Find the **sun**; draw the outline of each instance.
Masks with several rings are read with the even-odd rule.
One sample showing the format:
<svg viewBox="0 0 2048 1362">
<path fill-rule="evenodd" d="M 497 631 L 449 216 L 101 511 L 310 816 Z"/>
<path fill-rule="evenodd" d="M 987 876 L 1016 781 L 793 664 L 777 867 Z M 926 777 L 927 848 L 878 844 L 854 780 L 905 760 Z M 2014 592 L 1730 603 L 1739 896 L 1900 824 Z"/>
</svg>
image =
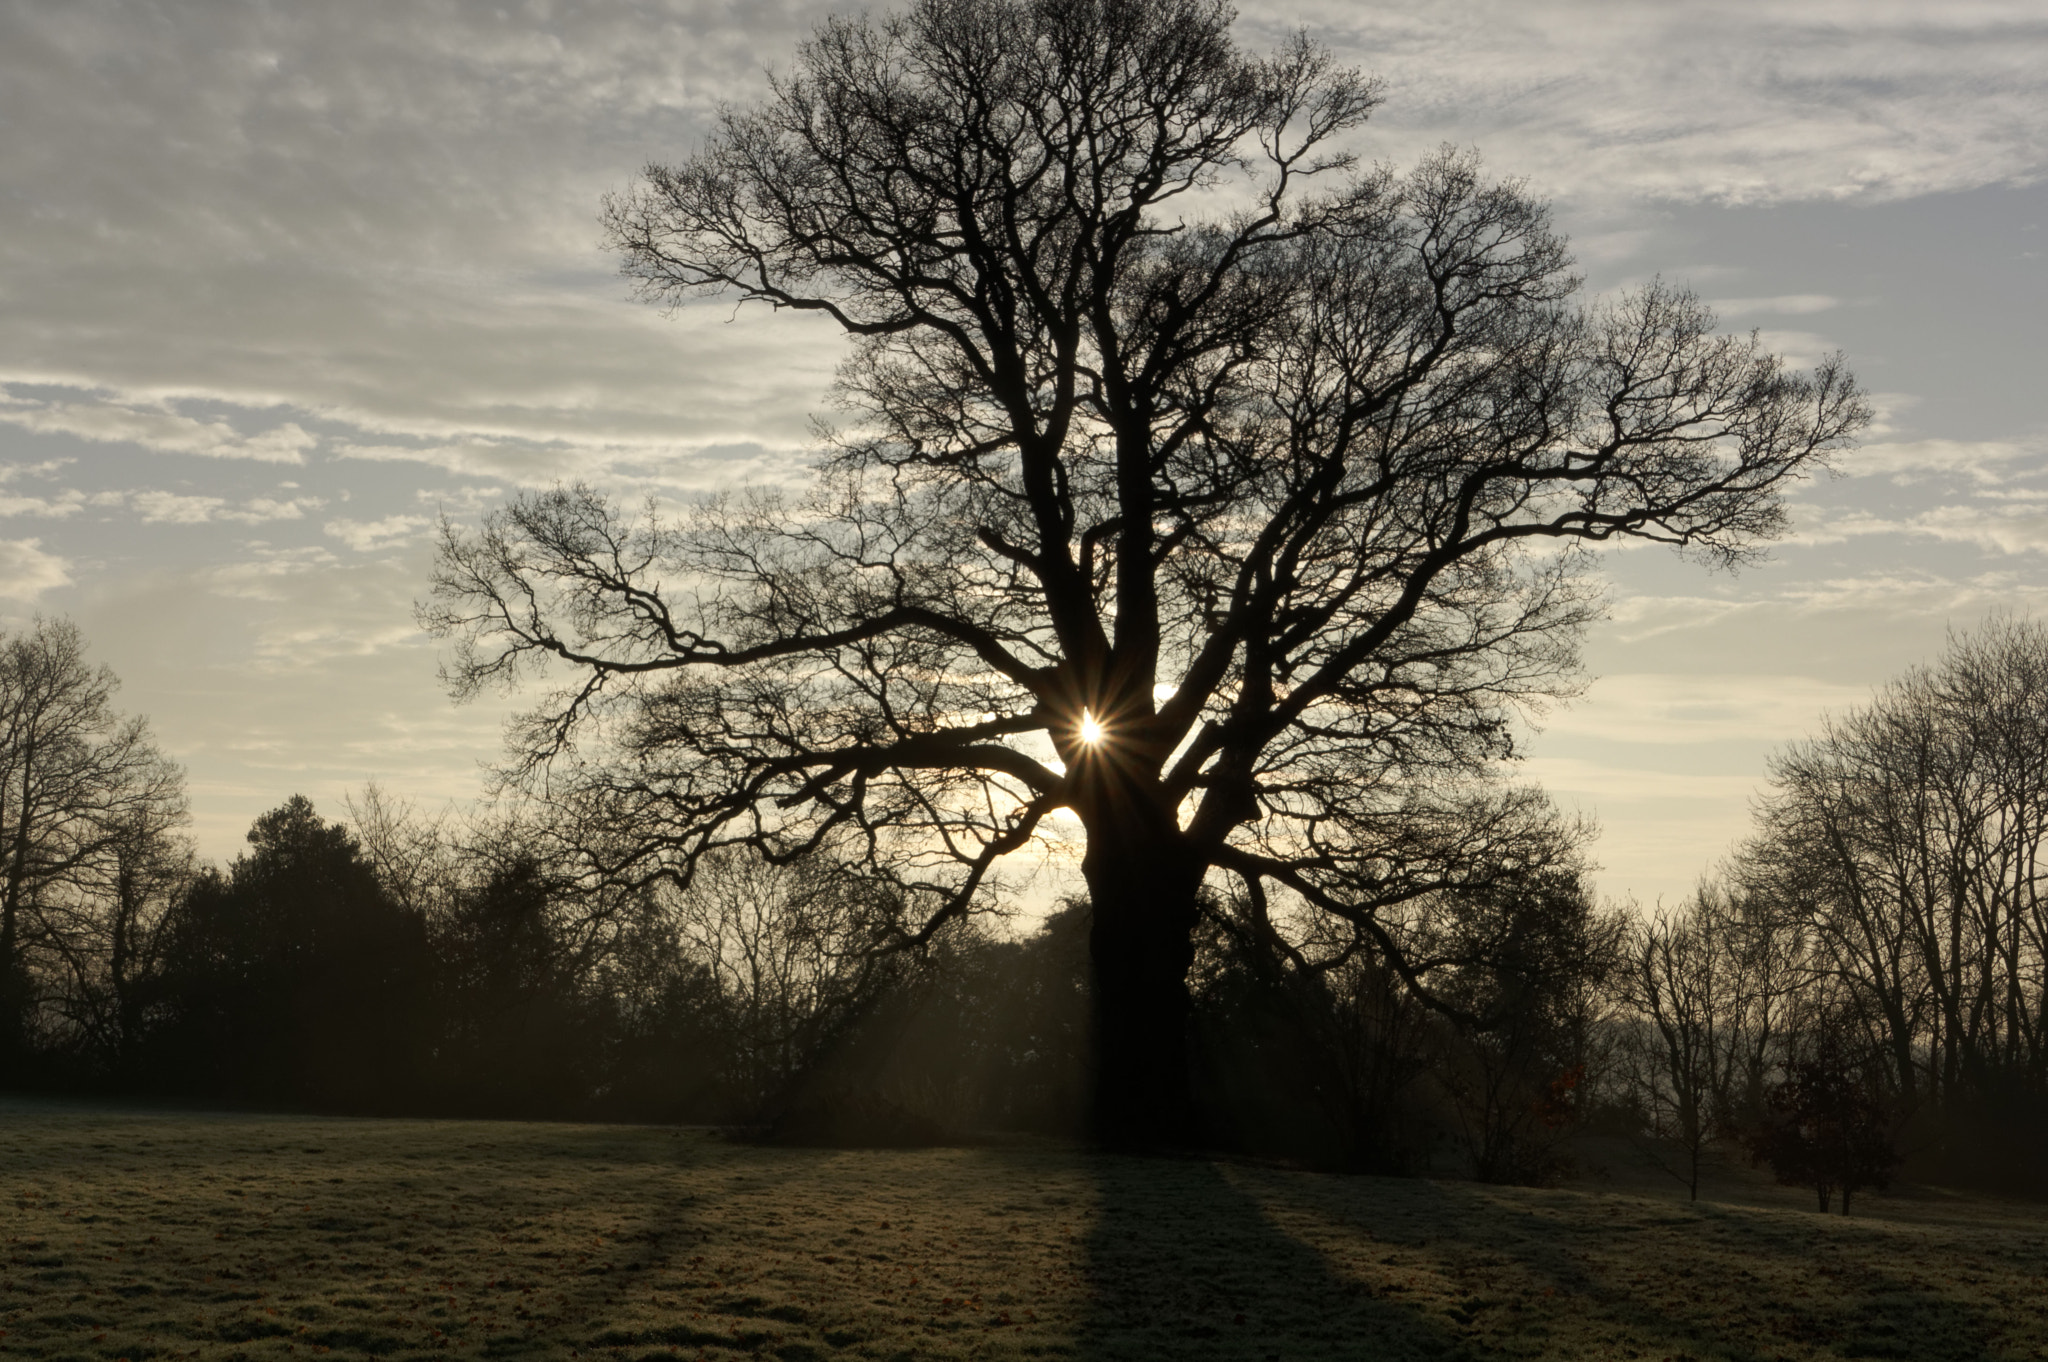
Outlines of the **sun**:
<svg viewBox="0 0 2048 1362">
<path fill-rule="evenodd" d="M 1093 745 L 1100 742 L 1103 735 L 1102 725 L 1084 708 L 1078 736 L 1083 744 Z"/>
</svg>

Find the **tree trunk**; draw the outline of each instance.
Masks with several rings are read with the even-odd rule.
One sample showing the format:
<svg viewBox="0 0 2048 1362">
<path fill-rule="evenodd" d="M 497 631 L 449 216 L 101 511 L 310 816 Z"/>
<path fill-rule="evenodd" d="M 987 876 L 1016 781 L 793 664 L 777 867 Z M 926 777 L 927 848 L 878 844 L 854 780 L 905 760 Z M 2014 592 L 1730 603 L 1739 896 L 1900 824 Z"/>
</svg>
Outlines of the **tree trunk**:
<svg viewBox="0 0 2048 1362">
<path fill-rule="evenodd" d="M 26 1012 L 26 994 L 23 971 L 19 967 L 18 915 L 12 897 L 0 898 L 0 1084 L 21 1078 L 19 1067 L 26 1049 L 23 1023 Z"/>
<path fill-rule="evenodd" d="M 27 1011 L 26 972 L 21 963 L 20 920 L 24 894 L 29 817 L 27 809 L 34 750 L 32 739 L 16 762 L 20 772 L 10 773 L 0 785 L 0 826 L 5 826 L 5 802 L 12 792 L 11 783 L 18 779 L 24 794 L 14 813 L 15 834 L 9 838 L 4 873 L 4 885 L 0 885 L 0 1079 L 17 1079 L 26 1048 L 25 1022 Z"/>
<path fill-rule="evenodd" d="M 1188 972 L 1191 965 L 1202 867 L 1172 836 L 1134 836 L 1127 824 L 1121 835 L 1103 836 L 1091 829 L 1083 869 L 1091 897 L 1091 960 L 1093 1007 L 1091 1123 L 1095 1139 L 1110 1148 L 1139 1149 L 1184 1146 L 1198 1139 L 1190 1073 Z"/>
<path fill-rule="evenodd" d="M 116 1033 L 113 1046 L 115 1069 L 128 1081 L 134 1077 L 135 1048 L 141 1034 L 141 1005 L 132 975 L 132 969 L 137 947 L 134 937 L 139 924 L 141 896 L 135 873 L 125 865 L 117 873 L 111 948 L 109 959 L 109 983 L 114 996 Z"/>
</svg>

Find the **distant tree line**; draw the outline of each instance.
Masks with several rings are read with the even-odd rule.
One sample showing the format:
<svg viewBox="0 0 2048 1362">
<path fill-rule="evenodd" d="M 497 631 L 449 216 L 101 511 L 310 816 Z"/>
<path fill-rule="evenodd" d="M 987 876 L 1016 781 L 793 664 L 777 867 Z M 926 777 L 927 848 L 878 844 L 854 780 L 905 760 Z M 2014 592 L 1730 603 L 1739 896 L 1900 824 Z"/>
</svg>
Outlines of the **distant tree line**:
<svg viewBox="0 0 2048 1362">
<path fill-rule="evenodd" d="M 200 864 L 183 838 L 183 781 L 140 722 L 113 710 L 113 676 L 88 664 L 74 627 L 47 621 L 0 641 L 0 980 L 5 1084 L 340 1110 L 712 1122 L 794 1140 L 901 1144 L 998 1129 L 1079 1132 L 1086 1122 L 1090 904 L 1067 900 L 1025 933 L 975 914 L 906 949 L 887 890 L 814 854 L 775 862 L 740 847 L 704 859 L 690 881 L 595 882 L 560 850 L 567 831 L 501 815 L 432 818 L 370 786 L 333 822 L 297 795 L 255 821 L 243 852 L 225 867 Z M 1694 1192 L 1714 1158 L 1750 1156 L 1843 1208 L 1909 1156 L 1927 1171 L 2024 1181 L 2048 1113 L 2048 909 L 2039 882 L 2048 802 L 2048 630 L 1998 622 L 1779 757 L 1756 839 L 1684 906 L 1648 915 L 1596 905 L 1568 821 L 1525 871 L 1417 896 L 1383 924 L 1427 988 L 1305 906 L 1206 894 L 1191 977 L 1190 1083 L 1203 1114 L 1189 1141 L 1336 1168 L 1538 1182 L 1560 1171 L 1572 1138 L 1593 1128 L 1640 1144 Z"/>
<path fill-rule="evenodd" d="M 2038 1152 L 2048 1124 L 2048 628 L 2005 618 L 1952 641 L 1944 657 L 1886 686 L 1867 707 L 1828 720 L 1817 737 L 1790 746 L 1773 760 L 1773 792 L 1759 809 L 1757 834 L 1691 904 L 1640 927 L 1628 950 L 1629 1097 L 1648 1124 L 1682 1151 L 1691 1178 L 1703 1148 L 1744 1140 L 1790 1179 L 1815 1187 L 1825 1210 L 1831 1192 L 1881 1185 L 1891 1166 L 1909 1156 L 1928 1175 L 2046 1189 Z"/>
<path fill-rule="evenodd" d="M 1067 1128 L 1077 1111 L 1085 945 L 1067 913 L 1025 941 L 1005 940 L 968 921 L 911 954 L 891 948 L 889 905 L 818 857 L 773 864 L 739 853 L 707 859 L 689 887 L 575 882 L 562 870 L 558 838 L 509 817 L 431 818 L 369 787 L 333 822 L 298 795 L 255 820 L 244 851 L 225 867 L 201 864 L 188 843 L 182 772 L 157 749 L 146 722 L 116 712 L 113 674 L 89 663 L 77 629 L 58 620 L 0 637 L 0 1087 L 132 1093 L 338 1110 L 715 1121 L 835 1138 L 928 1139 L 954 1125 Z"/>
</svg>

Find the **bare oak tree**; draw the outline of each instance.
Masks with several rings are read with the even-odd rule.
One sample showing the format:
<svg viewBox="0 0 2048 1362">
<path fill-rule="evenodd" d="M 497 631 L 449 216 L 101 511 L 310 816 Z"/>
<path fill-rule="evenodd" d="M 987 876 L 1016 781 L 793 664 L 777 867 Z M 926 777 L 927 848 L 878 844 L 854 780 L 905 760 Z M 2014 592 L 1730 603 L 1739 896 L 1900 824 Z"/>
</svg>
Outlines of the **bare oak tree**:
<svg viewBox="0 0 2048 1362">
<path fill-rule="evenodd" d="M 1575 307 L 1572 263 L 1541 202 L 1448 149 L 1405 173 L 1362 165 L 1351 146 L 1379 90 L 1304 37 L 1268 56 L 1239 52 L 1220 0 L 924 0 L 898 16 L 827 20 L 755 106 L 728 109 L 707 145 L 606 204 L 609 236 L 649 299 L 672 307 L 706 294 L 824 316 L 851 339 L 837 390 L 844 413 L 810 498 L 736 497 L 671 525 L 578 487 L 517 500 L 475 533 L 447 532 L 423 620 L 455 643 L 449 673 L 458 696 L 548 662 L 570 677 L 515 733 L 512 766 L 577 812 L 595 873 L 684 876 L 712 848 L 746 842 L 783 858 L 826 847 L 899 886 L 910 941 L 969 909 L 1010 855 L 1077 819 L 1092 902 L 1099 1131 L 1116 1141 L 1170 1137 L 1186 1112 L 1186 976 L 1203 880 L 1218 871 L 1330 913 L 1413 981 L 1431 962 L 1405 958 L 1383 915 L 1415 897 L 1534 868 L 1558 841 L 1547 805 L 1492 783 L 1517 705 L 1571 689 L 1577 636 L 1597 605 L 1578 545 L 1633 536 L 1731 563 L 1781 527 L 1780 491 L 1852 437 L 1867 410 L 1838 363 L 1795 375 L 1751 338 L 1722 336 L 1695 298 L 1660 284 L 1608 303 Z"/>
</svg>

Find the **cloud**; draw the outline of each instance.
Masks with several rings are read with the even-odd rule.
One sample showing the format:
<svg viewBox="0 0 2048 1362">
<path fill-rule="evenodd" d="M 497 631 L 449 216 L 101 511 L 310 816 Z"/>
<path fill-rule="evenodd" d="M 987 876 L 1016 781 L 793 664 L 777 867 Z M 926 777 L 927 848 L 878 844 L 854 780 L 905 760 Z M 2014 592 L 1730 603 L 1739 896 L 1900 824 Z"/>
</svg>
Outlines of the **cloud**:
<svg viewBox="0 0 2048 1362">
<path fill-rule="evenodd" d="M 197 524 L 213 519 L 227 504 L 223 498 L 208 496 L 179 494 L 163 491 L 135 493 L 132 499 L 146 523 Z"/>
<path fill-rule="evenodd" d="M 319 498 L 293 498 L 282 500 L 266 497 L 253 498 L 237 503 L 222 497 L 151 490 L 128 494 L 127 499 L 148 523 L 195 524 L 224 521 L 249 524 L 302 519 L 308 509 L 315 509 L 324 504 Z"/>
<path fill-rule="evenodd" d="M 1838 545 L 1852 540 L 1882 536 L 1911 534 L 1911 526 L 1907 521 L 1860 508 L 1828 507 L 1823 508 L 1807 507 L 1798 515 L 1793 529 L 1781 542 L 1787 545 L 1811 547 Z"/>
<path fill-rule="evenodd" d="M 292 498 L 281 500 L 258 496 L 222 513 L 221 519 L 250 523 L 302 519 L 309 509 L 318 509 L 326 503 L 320 498 Z"/>
<path fill-rule="evenodd" d="M 32 464 L 18 463 L 0 465 L 0 485 L 24 478 L 41 478 L 51 476 L 77 462 L 71 458 L 55 458 Z"/>
<path fill-rule="evenodd" d="M 775 430 L 799 444 L 840 349 L 832 329 L 715 309 L 681 327 L 630 301 L 599 241 L 598 203 L 652 160 L 678 158 L 699 140 L 721 100 L 761 88 L 763 65 L 786 62 L 800 36 L 834 7 L 824 1 L 738 7 L 700 0 L 593 7 L 386 6 L 368 23 L 319 6 L 166 11 L 137 0 L 99 6 L 0 11 L 0 121 L 39 132 L 1 143 L 0 258 L 9 304 L 0 318 L 0 375 L 73 387 L 200 396 L 255 409 L 278 404 L 400 439 L 570 441 L 575 447 L 665 439 L 690 445 Z M 229 456 L 288 460 L 307 451 L 290 430 L 234 441 L 203 415 L 16 409 L 17 423 Z M 691 375 L 689 403 L 678 401 L 678 375 Z"/>
<path fill-rule="evenodd" d="M 328 451 L 335 457 L 379 463 L 416 463 L 459 476 L 492 478 L 512 485 L 540 486 L 568 480 L 598 480 L 624 493 L 647 491 L 695 492 L 729 487 L 741 482 L 807 485 L 811 477 L 812 451 L 791 445 L 766 445 L 757 440 L 683 441 L 668 437 L 629 440 L 554 440 L 543 442 L 479 436 L 455 441 L 396 444 L 337 442 Z M 419 500 L 469 507 L 503 495 L 503 488 L 419 492 Z"/>
<path fill-rule="evenodd" d="M 1589 804 L 1615 806 L 1647 800 L 1695 801 L 1740 807 L 1764 783 L 1761 771 L 1755 775 L 1706 775 L 1687 769 L 1632 766 L 1577 757 L 1537 755 L 1525 760 L 1518 769 L 1552 795 L 1584 797 Z"/>
<path fill-rule="evenodd" d="M 93 646 L 94 661 L 108 661 L 124 680 L 123 707 L 148 714 L 161 742 L 186 768 L 200 853 L 223 860 L 237 853 L 252 819 L 294 792 L 305 793 L 329 816 L 339 815 L 343 793 L 374 777 L 426 807 L 479 794 L 478 760 L 499 749 L 501 722 L 517 705 L 491 696 L 461 707 L 450 703 L 436 679 L 433 644 L 411 629 L 408 603 L 418 589 L 420 565 L 324 552 L 324 556 L 265 549 L 272 561 L 251 563 L 241 572 L 171 568 L 91 583 L 64 600 Z"/>
<path fill-rule="evenodd" d="M 574 478 L 608 480 L 625 489 L 706 490 L 739 480 L 781 482 L 809 479 L 809 455 L 803 448 L 735 436 L 741 424 L 708 428 L 717 438 L 680 439 L 675 432 L 646 431 L 625 437 L 587 429 L 542 439 L 501 432 L 444 429 L 424 434 L 377 428 L 393 424 L 377 419 L 368 426 L 307 411 L 280 422 L 277 406 L 255 408 L 208 398 L 203 417 L 180 409 L 199 400 L 0 380 L 0 422 L 33 432 L 205 457 L 305 465 L 309 456 L 387 464 L 408 463 L 515 485 L 540 486 Z M 314 498 L 259 499 L 234 503 L 220 497 L 153 491 L 132 494 L 153 521 L 200 523 L 212 520 L 257 521 L 296 517 L 322 503 Z M 0 491 L 0 515 L 66 516 L 88 503 L 109 504 L 110 494 L 45 496 Z M 0 487 L 52 473 L 77 461 L 60 459 L 0 469 Z M 774 409 L 800 411 L 800 403 Z"/>
<path fill-rule="evenodd" d="M 1642 198 L 1753 204 L 1798 200 L 1895 198 L 2039 179 L 2048 148 L 2038 111 L 2048 92 L 2048 15 L 2029 0 L 1983 0 L 1932 7 L 1898 0 L 1812 0 L 1793 6 L 1756 0 L 1689 5 L 1615 5 L 1602 0 L 1456 0 L 1360 6 L 1341 0 L 1272 0 L 1247 8 L 1249 23 L 1269 40 L 1302 23 L 1389 80 L 1389 98 L 1377 122 L 1409 150 L 1447 139 L 1484 146 L 1493 162 L 1529 176 L 1543 191 L 1582 200 Z"/>
<path fill-rule="evenodd" d="M 712 303 L 667 319 L 628 300 L 595 220 L 600 196 L 700 144 L 721 101 L 754 99 L 833 0 L 736 7 L 720 0 L 640 0 L 589 6 L 388 6 L 367 24 L 345 6 L 272 6 L 257 12 L 115 0 L 100 6 L 15 6 L 0 16 L 0 120 L 40 132 L 0 144 L 0 267 L 10 286 L 0 329 L 0 374 L 122 393 L 180 393 L 257 410 L 278 406 L 352 428 L 348 456 L 407 459 L 524 482 L 638 462 L 689 464 L 692 450 L 753 441 L 784 463 L 804 447 L 842 345 L 829 324 Z M 1263 0 L 1244 9 L 1238 36 L 1257 50 L 1300 26 L 1389 80 L 1389 97 L 1360 150 L 1402 162 L 1446 139 L 1484 147 L 1492 165 L 1574 205 L 1592 251 L 1641 227 L 1609 220 L 1655 198 L 1747 202 L 1884 197 L 2030 180 L 2047 166 L 2048 20 L 2030 0 L 1928 6 L 1844 1 L 1615 6 L 1602 0 L 1406 0 L 1364 7 L 1342 0 Z M 181 403 L 9 405 L 0 418 L 40 429 L 223 457 L 298 462 L 325 428 L 295 419 L 259 432 Z M 1834 300 L 1794 293 L 1726 300 L 1761 316 L 1803 316 Z"/>
<path fill-rule="evenodd" d="M 420 702 L 435 711 L 443 701 L 433 694 L 432 644 L 412 618 L 409 603 L 424 575 L 426 551 L 363 557 L 339 555 L 323 546 L 283 547 L 260 543 L 248 546 L 248 558 L 199 570 L 192 579 L 203 593 L 238 602 L 239 634 L 249 665 L 264 673 L 305 675 L 337 657 L 362 657 L 392 650 L 409 650 L 419 655 Z"/>
<path fill-rule="evenodd" d="M 1654 746 L 1777 742 L 1810 734 L 1822 711 L 1839 711 L 1868 701 L 1867 686 L 1848 686 L 1799 675 L 1765 674 L 1679 675 L 1664 673 L 1624 673 L 1599 677 L 1583 699 L 1557 709 L 1545 725 L 1545 737 L 1578 737 Z"/>
<path fill-rule="evenodd" d="M 168 403 L 150 404 L 113 395 L 81 400 L 27 398 L 0 391 L 0 421 L 37 433 L 65 435 L 101 443 L 132 443 L 154 451 L 301 465 L 307 451 L 317 446 L 319 440 L 294 422 L 286 422 L 251 435 L 242 433 L 224 419 L 202 420 L 178 413 Z"/>
<path fill-rule="evenodd" d="M 434 507 L 437 511 L 448 510 L 471 513 L 501 504 L 506 498 L 505 487 L 493 485 L 464 485 L 451 488 L 430 488 L 417 490 L 414 494 L 415 501 Z"/>
<path fill-rule="evenodd" d="M 199 580 L 211 593 L 232 598 L 278 602 L 288 599 L 287 580 L 323 574 L 340 565 L 341 560 L 329 550 L 318 546 L 282 549 L 259 543 L 249 546 L 253 556 L 242 561 L 214 566 L 200 574 Z"/>
<path fill-rule="evenodd" d="M 24 496 L 0 493 L 0 517 L 15 517 L 62 518 L 74 515 L 84 507 L 86 499 L 83 493 L 69 488 L 51 497 Z"/>
<path fill-rule="evenodd" d="M 1617 628 L 1617 634 L 1624 642 L 1637 642 L 1671 632 L 1691 630 L 1757 609 L 1761 602 L 1751 599 L 1712 598 L 1680 595 L 1636 595 L 1616 601 L 1609 608 L 1609 618 Z"/>
<path fill-rule="evenodd" d="M 1839 461 L 1839 471 L 1850 477 L 1888 476 L 1901 483 L 1933 475 L 1949 475 L 1988 486 L 2002 482 L 2016 465 L 2028 460 L 2042 461 L 2041 449 L 2013 441 L 1969 441 L 1926 439 L 1863 445 Z"/>
<path fill-rule="evenodd" d="M 46 591 L 71 585 L 70 562 L 42 549 L 40 539 L 31 538 L 17 541 L 0 540 L 0 598 L 31 603 Z"/>
<path fill-rule="evenodd" d="M 371 443 L 354 441 L 338 441 L 331 451 L 335 457 L 377 463 L 411 463 L 440 469 L 455 475 L 497 478 L 514 484 L 535 485 L 581 476 L 601 475 L 620 463 L 646 459 L 646 449 L 622 448 L 601 442 L 583 443 L 566 440 L 537 441 L 470 434 L 453 439 Z"/>
<path fill-rule="evenodd" d="M 2020 570 L 1995 570 L 1964 576 L 1950 576 L 1930 570 L 1907 567 L 1883 567 L 1864 572 L 1807 579 L 1781 589 L 1776 601 L 1806 613 L 1867 614 L 1876 623 L 1907 616 L 1960 619 L 1999 609 L 2048 612 L 2048 585 L 2030 563 Z"/>
<path fill-rule="evenodd" d="M 2032 510 L 2023 506 L 1993 507 L 1958 505 L 1940 507 L 1913 517 L 1909 524 L 1911 532 L 1947 542 L 1972 544 L 1986 551 L 2014 555 L 2048 551 L 2048 507 Z"/>
<path fill-rule="evenodd" d="M 0 490 L 0 517 L 27 517 L 59 519 L 74 516 L 87 505 L 89 498 L 79 489 L 65 488 L 46 496 L 31 495 Z M 11 483 L 52 478 L 76 461 L 69 458 L 56 458 L 34 463 L 16 463 L 0 464 L 0 489 L 5 489 Z"/>
<path fill-rule="evenodd" d="M 359 552 L 379 551 L 417 538 L 435 523 L 431 517 L 399 514 L 368 522 L 340 519 L 328 522 L 324 527 L 325 533 L 340 540 L 350 548 Z"/>
<path fill-rule="evenodd" d="M 1840 305 L 1840 300 L 1832 296 L 1815 294 L 1798 294 L 1759 298 L 1731 298 L 1710 300 L 1710 306 L 1725 319 L 1756 314 L 1785 315 L 1804 315 L 1830 310 Z"/>
<path fill-rule="evenodd" d="M 1839 545 L 1855 540 L 1891 536 L 1924 538 L 1946 543 L 1971 545 L 1987 553 L 2014 556 L 2048 551 L 2048 504 L 2033 496 L 1997 497 L 1986 503 L 1950 504 L 1903 516 L 1891 516 L 1855 509 L 1803 516 L 1799 528 L 1784 542 L 1807 546 Z"/>
<path fill-rule="evenodd" d="M 1758 328 L 1756 334 L 1763 349 L 1780 357 L 1790 367 L 1796 370 L 1812 369 L 1839 350 L 1838 345 L 1830 339 L 1812 332 L 1766 328 Z"/>
</svg>

